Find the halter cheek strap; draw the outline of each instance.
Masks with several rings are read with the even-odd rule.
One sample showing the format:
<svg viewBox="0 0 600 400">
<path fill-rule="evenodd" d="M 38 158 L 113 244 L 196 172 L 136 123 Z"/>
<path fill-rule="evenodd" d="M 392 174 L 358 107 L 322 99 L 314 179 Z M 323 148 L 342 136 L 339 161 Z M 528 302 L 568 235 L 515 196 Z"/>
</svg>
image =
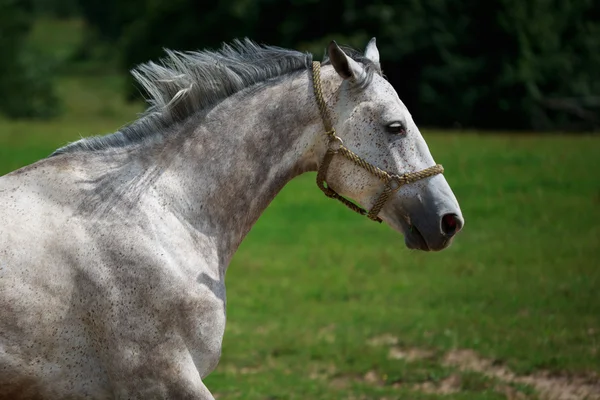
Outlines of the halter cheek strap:
<svg viewBox="0 0 600 400">
<path fill-rule="evenodd" d="M 317 175 L 317 184 L 326 196 L 340 201 L 352 210 L 377 222 L 383 221 L 377 216 L 392 194 L 399 190 L 401 186 L 432 176 L 444 173 L 443 167 L 439 164 L 420 171 L 399 175 L 387 172 L 368 162 L 344 146 L 342 139 L 338 136 L 332 125 L 323 96 L 320 75 L 320 62 L 312 62 L 314 92 L 323 122 L 328 142 L 328 147 L 319 167 Z M 341 155 L 378 178 L 384 185 L 383 191 L 379 195 L 369 212 L 340 195 L 326 183 L 327 170 L 333 158 L 337 154 Z"/>
</svg>

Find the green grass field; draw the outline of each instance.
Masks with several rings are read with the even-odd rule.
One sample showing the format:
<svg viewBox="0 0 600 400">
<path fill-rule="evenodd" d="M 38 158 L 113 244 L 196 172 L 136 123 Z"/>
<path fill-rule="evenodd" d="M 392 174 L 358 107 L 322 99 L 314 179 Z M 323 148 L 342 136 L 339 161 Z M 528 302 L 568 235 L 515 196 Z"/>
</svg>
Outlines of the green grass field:
<svg viewBox="0 0 600 400">
<path fill-rule="evenodd" d="M 484 399 L 555 398 L 561 389 L 580 399 L 600 397 L 600 137 L 484 134 L 424 131 L 424 135 L 437 162 L 444 164 L 447 178 L 461 205 L 467 224 L 451 248 L 438 254 L 407 251 L 399 234 L 359 216 L 323 196 L 314 183 L 314 174 L 304 175 L 287 186 L 257 223 L 236 255 L 227 275 L 228 299 L 228 321 L 221 364 L 206 382 L 219 399 Z M 52 122 L 15 122 L 0 120 L 0 175 L 44 157 L 63 143 L 88 135 L 111 132 L 135 118 L 140 105 L 125 104 L 117 94 L 121 78 L 110 75 L 61 78 L 60 93 L 65 100 L 66 115 Z"/>
</svg>

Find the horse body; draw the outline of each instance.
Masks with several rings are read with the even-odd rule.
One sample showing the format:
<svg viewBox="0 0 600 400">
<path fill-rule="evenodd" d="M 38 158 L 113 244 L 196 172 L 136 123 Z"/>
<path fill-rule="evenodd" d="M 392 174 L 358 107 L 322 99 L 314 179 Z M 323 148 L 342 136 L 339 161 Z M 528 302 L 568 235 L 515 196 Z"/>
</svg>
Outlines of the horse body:
<svg viewBox="0 0 600 400">
<path fill-rule="evenodd" d="M 288 128 L 279 141 L 245 133 L 261 132 L 266 136 L 271 130 L 255 129 L 251 122 L 255 116 L 233 119 L 227 103 L 214 112 L 220 132 L 182 132 L 189 141 L 198 136 L 205 138 L 202 146 L 190 146 L 169 160 L 169 169 L 158 174 L 156 165 L 144 162 L 158 158 L 151 153 L 164 151 L 163 145 L 126 154 L 88 155 L 69 153 L 47 159 L 3 177 L 0 189 L 0 207 L 11 212 L 0 215 L 2 230 L 0 248 L 14 250 L 1 256 L 3 265 L 2 310 L 11 309 L 13 316 L 2 316 L 7 320 L 19 321 L 19 326 L 2 334 L 2 372 L 0 380 L 0 392 L 12 394 L 10 386 L 18 382 L 18 376 L 42 376 L 50 382 L 65 382 L 52 395 L 59 399 L 86 392 L 101 399 L 106 393 L 100 388 L 115 387 L 108 397 L 142 395 L 158 381 L 167 396 L 178 397 L 169 388 L 187 387 L 181 382 L 165 383 L 160 371 L 187 370 L 189 385 L 207 375 L 217 365 L 225 323 L 225 269 L 244 235 L 282 185 L 300 170 L 286 152 L 295 144 L 293 128 Z M 152 180 L 145 189 L 126 187 L 117 179 L 107 181 L 102 178 L 114 170 L 119 171 L 119 176 L 136 176 L 135 184 L 144 179 Z M 244 154 L 249 139 L 264 144 L 250 147 L 263 154 Z M 27 354 L 21 354 L 24 337 L 30 337 L 31 345 Z M 215 168 L 219 158 L 229 160 L 229 169 Z M 226 143 L 221 138 L 229 132 L 235 132 L 238 138 Z M 232 123 L 241 124 L 243 128 L 230 128 L 221 119 L 222 114 Z M 260 168 L 247 168 L 247 162 L 262 162 Z M 206 205 L 215 201 L 223 207 L 216 211 Z M 71 365 L 68 369 L 58 368 L 52 373 L 53 365 Z M 264 92 L 273 99 L 273 89 Z M 103 208 L 107 202 L 114 205 L 109 209 Z M 281 164 L 289 164 L 287 173 Z M 27 229 L 5 229 L 20 226 Z M 142 380 L 132 378 L 148 375 Z"/>
<path fill-rule="evenodd" d="M 310 71 L 306 70 L 259 85 L 249 85 L 183 118 L 170 117 L 171 123 L 153 137 L 118 145 L 81 141 L 50 157 L 0 178 L 0 348 L 0 399 L 213 398 L 201 380 L 217 366 L 225 324 L 225 274 L 228 264 L 246 234 L 281 188 L 296 175 L 316 169 L 326 149 L 322 139 L 322 124 L 310 81 Z M 377 189 L 376 183 L 338 160 L 331 167 L 331 182 L 339 191 L 368 204 Z M 338 125 L 353 118 L 340 108 L 354 95 L 337 91 L 344 80 L 335 64 L 323 70 L 324 91 Z M 400 193 L 407 197 L 420 186 L 431 191 L 431 182 L 444 185 L 437 199 L 436 219 L 448 212 L 461 213 L 442 176 L 437 176 Z M 382 210 L 382 219 L 401 230 L 406 218 L 390 217 L 399 206 L 395 200 Z M 417 169 L 433 160 L 426 150 L 424 159 L 412 160 L 410 168 Z M 349 170 L 355 178 L 360 191 L 347 184 Z M 168 94 L 172 100 L 182 92 Z M 373 158 L 377 152 L 365 152 Z"/>
</svg>

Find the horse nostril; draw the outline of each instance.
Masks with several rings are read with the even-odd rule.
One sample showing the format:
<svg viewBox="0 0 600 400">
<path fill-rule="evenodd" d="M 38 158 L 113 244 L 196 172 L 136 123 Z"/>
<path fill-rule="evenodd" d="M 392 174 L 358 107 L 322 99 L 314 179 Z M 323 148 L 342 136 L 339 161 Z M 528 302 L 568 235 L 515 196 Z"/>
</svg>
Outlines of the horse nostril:
<svg viewBox="0 0 600 400">
<path fill-rule="evenodd" d="M 455 214 L 445 214 L 442 218 L 441 227 L 443 234 L 450 237 L 456 234 L 462 227 L 462 221 L 460 217 Z"/>
</svg>

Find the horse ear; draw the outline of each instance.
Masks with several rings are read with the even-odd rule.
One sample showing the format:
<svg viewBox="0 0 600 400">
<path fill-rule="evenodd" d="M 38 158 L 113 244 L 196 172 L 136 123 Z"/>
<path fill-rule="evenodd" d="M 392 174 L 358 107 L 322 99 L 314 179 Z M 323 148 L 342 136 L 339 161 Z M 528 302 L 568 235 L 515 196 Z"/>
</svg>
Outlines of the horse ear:
<svg viewBox="0 0 600 400">
<path fill-rule="evenodd" d="M 331 64 L 339 75 L 344 79 L 355 79 L 361 76 L 365 72 L 362 66 L 351 58 L 346 55 L 343 50 L 339 47 L 335 41 L 332 41 L 328 47 L 328 54 Z"/>
<path fill-rule="evenodd" d="M 364 54 L 366 58 L 372 61 L 373 63 L 378 64 L 380 63 L 380 57 L 379 52 L 376 45 L 376 39 L 374 36 L 369 42 L 366 47 L 365 52 Z"/>
</svg>

